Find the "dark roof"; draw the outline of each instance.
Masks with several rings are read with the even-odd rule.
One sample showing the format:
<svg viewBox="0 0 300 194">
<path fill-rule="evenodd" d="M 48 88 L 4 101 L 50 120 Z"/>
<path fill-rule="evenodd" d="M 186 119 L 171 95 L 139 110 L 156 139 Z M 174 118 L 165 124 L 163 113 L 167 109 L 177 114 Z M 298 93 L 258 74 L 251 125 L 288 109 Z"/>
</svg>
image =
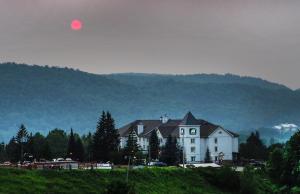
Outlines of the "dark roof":
<svg viewBox="0 0 300 194">
<path fill-rule="evenodd" d="M 188 112 L 183 119 L 180 124 L 181 125 L 197 125 L 201 124 L 198 122 L 200 121 L 196 119 L 191 112 Z"/>
<path fill-rule="evenodd" d="M 137 132 L 137 128 L 138 124 L 143 124 L 144 126 L 144 131 L 140 134 L 137 136 L 142 137 L 150 137 L 152 131 L 156 129 L 158 129 L 162 135 L 162 136 L 166 138 L 170 135 L 174 137 L 179 137 L 179 126 L 182 125 L 199 125 L 200 127 L 200 137 L 205 138 L 207 137 L 215 131 L 219 127 L 223 129 L 223 128 L 219 126 L 200 119 L 196 119 L 192 114 L 191 112 L 188 112 L 183 119 L 176 119 L 178 120 L 169 119 L 167 123 L 162 123 L 162 121 L 160 120 L 137 120 L 130 123 L 124 126 L 119 129 L 119 133 L 121 137 L 125 137 L 128 136 L 130 130 L 133 129 Z M 226 131 L 230 134 L 235 137 L 238 137 L 238 135 L 228 130 L 224 129 Z"/>
<path fill-rule="evenodd" d="M 161 125 L 161 121 L 159 120 L 137 120 L 135 121 L 130 123 L 120 128 L 119 131 L 120 136 L 126 136 L 128 135 L 130 130 L 133 129 L 137 132 L 137 128 L 138 124 L 142 124 L 144 125 L 144 129 L 143 133 L 138 136 L 144 136 L 148 133 L 152 131 L 152 130 L 156 128 L 160 125 Z"/>
</svg>

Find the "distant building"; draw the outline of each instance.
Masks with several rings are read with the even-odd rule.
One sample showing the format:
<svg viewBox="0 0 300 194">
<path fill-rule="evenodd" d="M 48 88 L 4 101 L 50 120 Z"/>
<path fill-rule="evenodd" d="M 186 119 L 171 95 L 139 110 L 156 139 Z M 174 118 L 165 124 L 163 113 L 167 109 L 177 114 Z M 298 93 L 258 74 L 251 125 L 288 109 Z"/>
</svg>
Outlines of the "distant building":
<svg viewBox="0 0 300 194">
<path fill-rule="evenodd" d="M 185 160 L 190 163 L 196 162 L 195 163 L 204 161 L 207 148 L 209 149 L 212 161 L 225 160 L 234 160 L 238 152 L 238 135 L 217 125 L 211 123 L 200 119 L 196 119 L 191 112 L 188 112 L 183 119 L 175 119 L 177 120 L 170 119 L 165 115 L 159 120 L 136 120 L 120 128 L 119 131 L 121 139 L 119 147 L 124 148 L 127 142 L 129 132 L 133 129 L 138 141 L 138 143 L 145 154 L 149 149 L 149 139 L 152 131 L 155 130 L 158 136 L 161 146 L 165 145 L 168 136 L 170 135 L 177 139 L 178 144 L 184 149 L 185 156 Z"/>
</svg>

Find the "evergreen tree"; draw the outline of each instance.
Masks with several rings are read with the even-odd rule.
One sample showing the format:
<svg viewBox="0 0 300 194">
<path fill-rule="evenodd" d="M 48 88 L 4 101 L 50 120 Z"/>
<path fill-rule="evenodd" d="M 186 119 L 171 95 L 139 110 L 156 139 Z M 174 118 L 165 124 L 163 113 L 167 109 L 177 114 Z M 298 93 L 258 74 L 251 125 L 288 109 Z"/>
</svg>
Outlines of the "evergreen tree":
<svg viewBox="0 0 300 194">
<path fill-rule="evenodd" d="M 24 151 L 25 143 L 27 143 L 28 139 L 28 133 L 26 128 L 22 123 L 21 125 L 18 132 L 17 133 L 16 140 L 18 144 L 20 147 L 20 161 L 23 162 L 24 155 Z"/>
<path fill-rule="evenodd" d="M 74 153 L 75 155 L 75 159 L 82 162 L 84 159 L 84 149 L 82 141 L 80 137 L 81 136 L 77 136 L 76 140 L 75 141 L 75 149 Z"/>
<path fill-rule="evenodd" d="M 266 146 L 265 146 L 260 138 L 259 132 L 257 130 L 254 134 L 253 131 L 250 136 L 247 139 L 246 143 L 244 143 L 240 144 L 240 153 L 241 157 L 248 159 L 266 160 L 268 156 L 268 152 Z"/>
<path fill-rule="evenodd" d="M 67 156 L 68 140 L 68 138 L 65 132 L 66 131 L 64 131 L 60 129 L 55 129 L 51 131 L 50 131 L 46 138 L 47 143 L 48 141 L 48 145 L 50 148 L 51 156 L 54 158 L 63 158 Z"/>
<path fill-rule="evenodd" d="M 75 143 L 76 144 L 74 135 L 73 130 L 71 127 L 71 131 L 70 133 L 68 142 L 67 155 L 68 157 L 74 160 L 76 159 L 76 147 Z"/>
<path fill-rule="evenodd" d="M 150 153 L 150 158 L 153 159 L 158 159 L 159 155 L 159 141 L 156 130 L 154 130 L 151 132 L 150 141 L 149 139 Z"/>
<path fill-rule="evenodd" d="M 119 146 L 119 136 L 118 132 L 115 128 L 114 120 L 109 112 L 104 113 L 104 110 L 97 124 L 97 128 L 95 133 L 93 137 L 93 144 L 92 148 L 93 152 L 93 156 L 94 160 L 101 161 L 108 161 L 110 160 L 110 156 L 112 153 L 117 151 Z"/>
<path fill-rule="evenodd" d="M 104 111 L 103 111 L 101 116 L 97 124 L 97 126 L 96 131 L 93 137 L 93 144 L 92 149 L 93 155 L 93 159 L 97 161 L 103 161 L 104 157 L 105 154 L 106 156 L 105 149 L 105 134 L 106 132 L 105 127 L 106 115 Z"/>
<path fill-rule="evenodd" d="M 0 162 L 2 162 L 6 161 L 7 157 L 6 156 L 6 150 L 4 142 L 3 141 L 0 145 Z"/>
<path fill-rule="evenodd" d="M 297 131 L 290 139 L 287 143 L 285 152 L 284 157 L 285 160 L 283 174 L 282 173 L 283 183 L 286 185 L 292 186 L 293 185 L 300 185 L 300 137 L 300 131 Z"/>
<path fill-rule="evenodd" d="M 125 146 L 124 151 L 126 155 L 126 156 L 130 156 L 133 157 L 137 155 L 140 150 L 140 148 L 137 142 L 137 137 L 135 132 L 134 129 L 131 129 L 128 135 L 128 138 L 126 148 Z"/>
<path fill-rule="evenodd" d="M 93 137 L 92 135 L 89 131 L 88 135 L 84 135 L 82 136 L 82 140 L 84 148 L 84 154 L 85 152 L 84 160 L 87 161 L 91 161 L 92 157 L 92 153 Z"/>
<path fill-rule="evenodd" d="M 51 150 L 50 146 L 48 142 L 49 141 L 44 141 L 46 142 L 42 145 L 41 152 L 41 158 L 48 160 L 51 160 L 53 156 Z"/>
<path fill-rule="evenodd" d="M 109 112 L 107 112 L 106 115 L 106 137 L 107 147 L 108 145 L 107 150 L 109 154 L 109 155 L 114 152 L 117 152 L 119 147 L 119 143 L 120 143 L 118 130 L 115 128 L 115 124 L 114 120 Z"/>
<path fill-rule="evenodd" d="M 166 144 L 163 148 L 162 151 L 161 160 L 167 164 L 170 165 L 175 165 L 178 161 L 179 163 L 180 157 L 180 151 L 178 147 L 176 138 L 172 138 L 172 137 L 170 134 L 167 139 Z"/>
<path fill-rule="evenodd" d="M 13 162 L 17 162 L 20 161 L 20 147 L 18 143 L 17 142 L 15 137 L 12 137 L 6 147 L 6 154 L 9 160 L 9 161 Z"/>
<path fill-rule="evenodd" d="M 41 158 L 45 158 L 43 156 L 43 149 L 46 143 L 46 140 L 44 136 L 38 132 L 37 133 L 30 137 L 29 142 L 29 152 L 32 154 L 35 159 L 39 161 Z"/>
<path fill-rule="evenodd" d="M 209 148 L 207 148 L 204 161 L 206 162 L 204 163 L 211 163 L 212 162 L 211 157 L 210 151 Z"/>
</svg>

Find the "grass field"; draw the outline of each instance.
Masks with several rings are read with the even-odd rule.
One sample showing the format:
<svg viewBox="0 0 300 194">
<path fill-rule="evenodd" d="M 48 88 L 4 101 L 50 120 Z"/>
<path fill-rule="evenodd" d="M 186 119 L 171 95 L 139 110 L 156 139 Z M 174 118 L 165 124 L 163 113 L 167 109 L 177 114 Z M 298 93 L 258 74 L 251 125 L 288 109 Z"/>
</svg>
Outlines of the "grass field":
<svg viewBox="0 0 300 194">
<path fill-rule="evenodd" d="M 41 193 L 45 194 L 70 193 L 74 194 L 81 193 L 103 193 L 107 185 L 114 180 L 126 180 L 126 169 L 121 169 L 109 171 L 107 170 L 74 170 L 70 171 L 64 170 L 59 171 L 8 169 L 0 169 L 0 193 L 7 194 L 14 193 L 27 194 Z M 130 170 L 129 181 L 134 184 L 137 193 L 142 194 L 194 194 L 198 193 L 205 194 L 223 194 L 223 192 L 208 183 L 203 176 L 196 172 L 191 170 L 183 171 L 183 169 L 173 168 L 154 168 L 150 169 Z"/>
</svg>

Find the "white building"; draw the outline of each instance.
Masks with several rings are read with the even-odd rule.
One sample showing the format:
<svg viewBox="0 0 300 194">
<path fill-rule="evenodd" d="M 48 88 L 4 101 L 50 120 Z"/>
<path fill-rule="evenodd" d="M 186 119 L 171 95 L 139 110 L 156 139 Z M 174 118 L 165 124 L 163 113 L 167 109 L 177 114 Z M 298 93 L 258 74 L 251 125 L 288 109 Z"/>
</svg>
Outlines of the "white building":
<svg viewBox="0 0 300 194">
<path fill-rule="evenodd" d="M 124 126 L 119 129 L 121 140 L 120 144 L 121 148 L 125 148 L 127 141 L 129 132 L 133 129 L 137 137 L 138 143 L 145 153 L 149 148 L 149 139 L 152 131 L 156 130 L 161 146 L 165 144 L 168 136 L 170 135 L 177 139 L 178 144 L 184 149 L 185 160 L 190 163 L 203 162 L 205 158 L 206 151 L 209 149 L 212 161 L 225 160 L 232 160 L 236 159 L 238 151 L 238 135 L 219 126 L 200 119 L 196 119 L 191 112 L 188 112 L 183 119 L 169 119 L 165 116 L 158 120 L 137 120 Z"/>
</svg>

